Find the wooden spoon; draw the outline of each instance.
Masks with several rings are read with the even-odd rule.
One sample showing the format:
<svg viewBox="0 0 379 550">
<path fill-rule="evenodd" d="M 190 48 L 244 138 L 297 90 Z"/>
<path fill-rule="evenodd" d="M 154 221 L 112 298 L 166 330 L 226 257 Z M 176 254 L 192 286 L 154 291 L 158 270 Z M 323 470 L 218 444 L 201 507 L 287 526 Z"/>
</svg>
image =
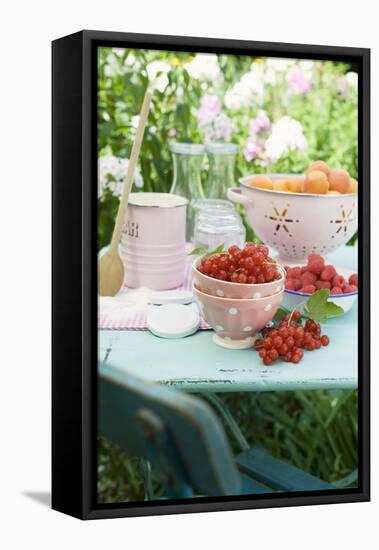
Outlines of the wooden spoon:
<svg viewBox="0 0 379 550">
<path fill-rule="evenodd" d="M 98 265 L 98 291 L 100 296 L 114 296 L 121 289 L 124 279 L 124 266 L 119 254 L 118 246 L 120 241 L 122 229 L 126 212 L 129 195 L 132 185 L 134 173 L 139 155 L 151 100 L 151 93 L 148 89 L 145 94 L 135 138 L 131 152 L 126 176 L 124 182 L 123 191 L 120 202 L 110 245 L 108 249 L 100 259 Z"/>
</svg>

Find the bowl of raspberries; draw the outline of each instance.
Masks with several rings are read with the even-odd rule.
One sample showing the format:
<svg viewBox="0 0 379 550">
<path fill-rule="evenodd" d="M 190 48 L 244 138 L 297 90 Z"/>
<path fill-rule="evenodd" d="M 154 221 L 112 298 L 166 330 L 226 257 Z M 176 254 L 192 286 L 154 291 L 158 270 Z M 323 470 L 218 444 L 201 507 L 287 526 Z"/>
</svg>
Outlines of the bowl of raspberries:
<svg viewBox="0 0 379 550">
<path fill-rule="evenodd" d="M 338 268 L 331 264 L 327 263 L 321 255 L 317 254 L 310 254 L 307 259 L 307 264 L 296 266 L 285 266 L 286 275 L 285 286 L 285 295 L 283 301 L 283 306 L 290 310 L 296 308 L 310 296 L 319 289 L 327 289 L 331 292 L 329 300 L 340 306 L 345 312 L 349 311 L 356 300 L 358 295 L 358 274 L 345 268 Z"/>
</svg>

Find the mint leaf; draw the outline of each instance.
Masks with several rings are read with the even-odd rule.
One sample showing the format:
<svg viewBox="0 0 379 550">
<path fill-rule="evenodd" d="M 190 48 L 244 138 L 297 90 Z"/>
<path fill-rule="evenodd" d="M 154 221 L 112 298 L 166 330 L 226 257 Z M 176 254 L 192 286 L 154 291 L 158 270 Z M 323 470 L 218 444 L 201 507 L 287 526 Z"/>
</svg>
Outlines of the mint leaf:
<svg viewBox="0 0 379 550">
<path fill-rule="evenodd" d="M 211 257 L 209 256 L 215 255 L 223 251 L 224 247 L 224 244 L 222 244 L 220 245 L 212 251 L 207 253 L 206 256 L 207 257 Z"/>
<path fill-rule="evenodd" d="M 204 247 L 198 247 L 194 249 L 189 253 L 188 252 L 188 256 L 195 255 L 203 255 L 207 253 L 207 249 Z"/>
<path fill-rule="evenodd" d="M 326 323 L 329 318 L 332 317 L 338 316 L 344 313 L 344 310 L 339 306 L 332 302 L 328 301 L 330 294 L 329 289 L 320 289 L 313 293 L 307 301 L 304 307 L 304 313 L 310 318 L 314 321 L 320 323 Z"/>
</svg>

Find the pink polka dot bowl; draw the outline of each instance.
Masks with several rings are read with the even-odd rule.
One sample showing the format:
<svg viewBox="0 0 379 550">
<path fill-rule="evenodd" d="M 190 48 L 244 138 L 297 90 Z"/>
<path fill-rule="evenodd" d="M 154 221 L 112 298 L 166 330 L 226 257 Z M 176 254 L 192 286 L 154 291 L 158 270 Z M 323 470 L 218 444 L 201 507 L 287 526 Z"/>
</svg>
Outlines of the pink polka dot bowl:
<svg viewBox="0 0 379 550">
<path fill-rule="evenodd" d="M 202 292 L 197 288 L 195 283 L 193 283 L 193 292 L 201 313 L 207 322 L 215 332 L 212 340 L 219 345 L 231 349 L 241 349 L 253 347 L 258 332 L 268 323 L 272 320 L 282 301 L 284 293 L 284 289 L 270 296 L 260 298 L 238 299 L 233 299 L 215 296 Z"/>
<path fill-rule="evenodd" d="M 202 259 L 199 259 L 192 265 L 193 279 L 197 288 L 203 293 L 219 297 L 235 299 L 257 299 L 267 297 L 277 293 L 284 289 L 286 273 L 283 267 L 278 264 L 278 269 L 282 275 L 281 279 L 275 280 L 269 283 L 253 284 L 234 283 L 229 281 L 223 281 L 208 276 L 198 271 L 197 266 Z"/>
</svg>

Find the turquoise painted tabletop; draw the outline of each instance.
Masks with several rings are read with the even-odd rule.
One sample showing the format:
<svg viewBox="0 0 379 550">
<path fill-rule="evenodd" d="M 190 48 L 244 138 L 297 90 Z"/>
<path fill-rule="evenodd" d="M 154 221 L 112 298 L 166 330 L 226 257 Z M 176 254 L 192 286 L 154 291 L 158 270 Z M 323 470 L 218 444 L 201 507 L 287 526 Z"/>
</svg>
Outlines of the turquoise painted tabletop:
<svg viewBox="0 0 379 550">
<path fill-rule="evenodd" d="M 349 312 L 337 318 L 329 320 L 324 330 L 330 338 L 330 345 L 314 352 L 306 352 L 302 361 L 298 364 L 278 362 L 268 367 L 264 366 L 257 353 L 253 349 L 237 350 L 229 350 L 215 345 L 212 340 L 213 334 L 211 330 L 199 331 L 194 335 L 179 339 L 164 339 L 155 336 L 148 331 L 126 330 L 99 330 L 98 354 L 99 359 L 117 368 L 146 379 L 175 386 L 185 391 L 202 392 L 218 392 L 333 389 L 351 389 L 357 387 L 358 370 L 357 302 Z M 357 247 L 343 247 L 328 257 L 329 261 L 338 267 L 357 270 Z"/>
</svg>

